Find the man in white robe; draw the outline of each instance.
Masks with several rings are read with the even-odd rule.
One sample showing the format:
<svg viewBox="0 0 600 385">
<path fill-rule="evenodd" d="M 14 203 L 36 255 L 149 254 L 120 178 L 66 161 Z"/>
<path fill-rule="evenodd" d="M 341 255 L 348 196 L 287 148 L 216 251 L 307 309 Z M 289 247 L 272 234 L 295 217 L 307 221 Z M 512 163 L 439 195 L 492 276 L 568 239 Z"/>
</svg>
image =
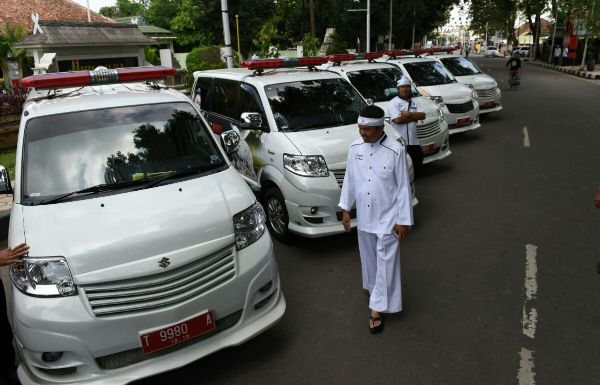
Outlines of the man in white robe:
<svg viewBox="0 0 600 385">
<path fill-rule="evenodd" d="M 342 221 L 346 231 L 350 232 L 350 210 L 356 206 L 359 247 L 361 261 L 363 286 L 370 294 L 369 307 L 371 311 L 369 329 L 373 333 L 383 331 L 383 319 L 381 313 L 401 312 L 402 306 L 399 249 L 399 240 L 405 236 L 413 222 L 411 191 L 405 150 L 401 144 L 384 134 L 384 110 L 375 106 L 367 106 L 362 110 L 358 119 L 359 132 L 362 138 L 352 143 L 349 151 L 346 170 L 339 205 L 342 210 Z"/>
</svg>

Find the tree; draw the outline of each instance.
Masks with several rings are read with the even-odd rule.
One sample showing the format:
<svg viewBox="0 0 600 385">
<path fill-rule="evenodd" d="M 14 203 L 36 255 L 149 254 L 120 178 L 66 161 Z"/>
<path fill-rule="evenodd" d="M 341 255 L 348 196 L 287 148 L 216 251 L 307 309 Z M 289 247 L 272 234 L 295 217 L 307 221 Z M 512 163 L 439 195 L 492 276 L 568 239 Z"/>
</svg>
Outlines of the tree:
<svg viewBox="0 0 600 385">
<path fill-rule="evenodd" d="M 273 22 L 266 22 L 261 28 L 255 39 L 253 41 L 253 45 L 258 49 L 259 56 L 264 57 L 277 57 L 278 55 L 277 49 L 273 51 L 271 47 L 277 47 L 277 43 L 279 36 L 277 28 Z"/>
<path fill-rule="evenodd" d="M 22 24 L 17 24 L 13 27 L 7 23 L 0 24 L 0 67 L 3 73 L 7 76 L 9 72 L 9 68 L 8 65 L 10 60 L 18 62 L 20 68 L 21 68 L 26 57 L 26 51 L 23 49 L 18 49 L 14 47 L 15 43 L 26 37 L 26 27 Z M 6 85 L 8 89 L 11 89 L 11 85 L 8 81 Z"/>
<path fill-rule="evenodd" d="M 519 4 L 519 0 L 471 0 L 469 13 L 471 20 L 470 28 L 477 34 L 484 35 L 488 32 L 493 33 L 500 30 L 508 40 L 513 42 L 513 44 L 518 44 L 518 40 L 515 34 L 513 27 L 517 16 L 517 12 Z"/>
<path fill-rule="evenodd" d="M 135 16 L 140 15 L 143 9 L 143 5 L 141 3 L 130 0 L 117 0 L 115 6 L 105 7 L 100 8 L 99 13 L 107 17 L 114 18 L 118 17 Z"/>
<path fill-rule="evenodd" d="M 319 52 L 319 48 L 320 50 L 321 43 L 320 39 L 313 37 L 310 33 L 306 33 L 303 38 L 302 42 L 303 50 L 303 56 L 316 56 Z"/>
<path fill-rule="evenodd" d="M 144 15 L 150 24 L 166 29 L 171 29 L 171 20 L 175 18 L 179 12 L 183 0 L 152 0 Z"/>
</svg>

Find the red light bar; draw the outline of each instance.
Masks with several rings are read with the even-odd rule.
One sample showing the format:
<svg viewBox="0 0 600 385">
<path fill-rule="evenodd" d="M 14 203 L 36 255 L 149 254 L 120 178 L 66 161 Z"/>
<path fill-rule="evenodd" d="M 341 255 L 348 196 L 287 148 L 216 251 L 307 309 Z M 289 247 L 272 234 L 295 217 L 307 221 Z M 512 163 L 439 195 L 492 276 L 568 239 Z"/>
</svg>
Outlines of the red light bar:
<svg viewBox="0 0 600 385">
<path fill-rule="evenodd" d="M 331 62 L 351 61 L 356 59 L 358 55 L 352 54 L 333 54 L 335 55 L 331 55 L 327 56 L 328 60 Z"/>
<path fill-rule="evenodd" d="M 362 55 L 365 59 L 369 60 L 381 58 L 383 55 L 383 53 L 377 52 L 367 52 Z"/>
<path fill-rule="evenodd" d="M 329 60 L 325 57 L 300 57 L 286 60 L 282 59 L 261 59 L 247 60 L 240 63 L 241 66 L 247 68 L 251 70 L 257 70 L 281 68 L 285 68 L 309 66 L 314 66 L 324 64 Z"/>
<path fill-rule="evenodd" d="M 391 57 L 402 56 L 412 55 L 413 53 L 412 51 L 406 50 L 388 50 L 383 53 Z"/>
<path fill-rule="evenodd" d="M 137 67 L 113 69 L 99 68 L 93 71 L 62 72 L 56 73 L 50 73 L 28 76 L 21 81 L 24 88 L 48 89 L 64 88 L 94 85 L 144 81 L 162 79 L 176 74 L 176 69 L 159 66 L 154 67 Z"/>
</svg>

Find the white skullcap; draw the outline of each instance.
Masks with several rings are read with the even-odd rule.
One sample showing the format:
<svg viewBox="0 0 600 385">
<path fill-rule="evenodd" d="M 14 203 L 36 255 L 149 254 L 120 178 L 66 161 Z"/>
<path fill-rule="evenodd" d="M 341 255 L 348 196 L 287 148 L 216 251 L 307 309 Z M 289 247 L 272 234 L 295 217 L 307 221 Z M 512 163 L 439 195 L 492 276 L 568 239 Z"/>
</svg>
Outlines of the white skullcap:
<svg viewBox="0 0 600 385">
<path fill-rule="evenodd" d="M 359 115 L 357 123 L 360 125 L 365 126 L 376 127 L 383 126 L 384 124 L 384 117 L 378 118 L 372 118 L 364 117 Z"/>
<path fill-rule="evenodd" d="M 411 85 L 411 83 L 410 79 L 405 76 L 401 76 L 403 77 L 397 81 L 397 86 Z"/>
</svg>

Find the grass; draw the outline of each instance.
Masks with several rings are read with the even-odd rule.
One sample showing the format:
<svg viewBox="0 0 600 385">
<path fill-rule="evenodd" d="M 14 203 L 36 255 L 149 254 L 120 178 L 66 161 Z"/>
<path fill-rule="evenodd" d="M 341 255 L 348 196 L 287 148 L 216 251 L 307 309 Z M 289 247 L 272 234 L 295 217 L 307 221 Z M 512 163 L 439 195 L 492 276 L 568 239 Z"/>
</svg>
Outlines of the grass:
<svg viewBox="0 0 600 385">
<path fill-rule="evenodd" d="M 8 170 L 11 180 L 14 181 L 15 175 L 16 152 L 16 149 L 10 149 L 8 150 L 4 150 L 0 151 L 0 165 L 2 165 Z"/>
</svg>

